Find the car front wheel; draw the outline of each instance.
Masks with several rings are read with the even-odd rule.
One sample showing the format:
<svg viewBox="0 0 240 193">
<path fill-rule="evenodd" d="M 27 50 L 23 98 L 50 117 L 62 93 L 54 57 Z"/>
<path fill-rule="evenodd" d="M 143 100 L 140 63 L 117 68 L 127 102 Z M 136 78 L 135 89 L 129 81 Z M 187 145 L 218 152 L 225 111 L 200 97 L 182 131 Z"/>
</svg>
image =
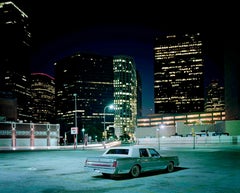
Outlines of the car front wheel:
<svg viewBox="0 0 240 193">
<path fill-rule="evenodd" d="M 131 177 L 137 178 L 135 177 L 138 177 L 140 174 L 140 167 L 137 165 L 135 165 L 131 168 L 130 173 Z"/>
</svg>

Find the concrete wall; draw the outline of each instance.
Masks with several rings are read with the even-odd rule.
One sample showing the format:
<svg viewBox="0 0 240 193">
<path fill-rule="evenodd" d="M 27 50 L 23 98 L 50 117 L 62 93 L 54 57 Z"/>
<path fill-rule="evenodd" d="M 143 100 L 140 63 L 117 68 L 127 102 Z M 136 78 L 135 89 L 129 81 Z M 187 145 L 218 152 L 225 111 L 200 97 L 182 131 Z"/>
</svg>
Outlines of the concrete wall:
<svg viewBox="0 0 240 193">
<path fill-rule="evenodd" d="M 195 133 L 196 132 L 201 132 L 203 129 L 204 131 L 207 130 L 209 132 L 225 132 L 225 122 L 223 121 L 218 121 L 214 124 L 205 124 L 191 125 L 187 125 L 182 122 L 177 122 L 176 127 L 176 131 L 177 133 L 182 135 L 185 136 L 188 134 L 192 133 L 193 129 Z"/>
<path fill-rule="evenodd" d="M 231 135 L 234 136 L 240 135 L 240 120 L 231 120 L 229 121 L 225 121 L 225 125 L 226 131 L 227 132 Z"/>
<path fill-rule="evenodd" d="M 174 128 L 173 126 L 167 127 L 160 127 L 156 126 L 154 127 L 137 127 L 135 131 L 135 134 L 134 134 L 136 138 L 143 138 L 147 137 L 154 138 L 158 136 L 158 134 L 161 138 L 163 136 L 168 137 L 175 134 L 176 132 L 175 126 Z"/>
</svg>

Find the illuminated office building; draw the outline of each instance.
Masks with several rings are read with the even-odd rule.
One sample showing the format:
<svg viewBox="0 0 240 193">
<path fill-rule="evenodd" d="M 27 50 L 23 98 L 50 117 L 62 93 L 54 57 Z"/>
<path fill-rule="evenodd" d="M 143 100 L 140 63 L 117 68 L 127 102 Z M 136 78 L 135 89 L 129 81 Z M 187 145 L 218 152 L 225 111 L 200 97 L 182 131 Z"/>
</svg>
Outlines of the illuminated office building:
<svg viewBox="0 0 240 193">
<path fill-rule="evenodd" d="M 137 118 L 137 77 L 135 63 L 131 57 L 127 56 L 120 55 L 118 56 L 114 56 L 113 62 L 114 76 L 114 98 L 115 112 L 114 123 L 115 129 L 115 133 L 117 137 L 121 136 L 125 134 L 132 136 L 135 130 Z"/>
<path fill-rule="evenodd" d="M 31 80 L 32 104 L 32 118 L 34 123 L 55 123 L 55 82 L 54 78 L 46 74 L 42 73 L 32 73 L 31 76 Z"/>
<path fill-rule="evenodd" d="M 202 124 L 205 125 L 212 125 L 219 121 L 225 121 L 225 111 L 217 111 L 215 112 L 200 112 L 173 114 L 153 114 L 142 117 L 137 120 L 137 123 L 138 127 L 147 127 L 145 128 L 154 127 L 158 127 L 159 125 L 163 125 L 167 128 L 172 128 L 177 126 L 177 122 L 181 122 L 187 125 L 193 126 Z"/>
<path fill-rule="evenodd" d="M 204 88 L 203 63 L 202 44 L 201 37 L 199 33 L 191 34 L 180 34 L 164 35 L 160 36 L 155 39 L 154 52 L 154 97 L 155 113 L 159 114 L 164 113 L 176 113 L 199 112 L 204 112 Z"/>
<path fill-rule="evenodd" d="M 56 106 L 57 120 L 61 125 L 61 136 L 65 132 L 71 136 L 70 132 L 71 128 L 77 126 L 79 129 L 79 135 L 78 139 L 82 140 L 82 133 L 81 131 L 84 127 L 84 134 L 87 134 L 92 137 L 98 136 L 98 140 L 102 136 L 104 129 L 104 122 L 107 125 L 113 125 L 114 111 L 109 109 L 104 113 L 105 107 L 113 103 L 113 58 L 109 56 L 100 56 L 95 54 L 77 53 L 76 54 L 62 59 L 55 63 Z M 104 120 L 104 116 L 105 114 L 105 122 Z"/>
<path fill-rule="evenodd" d="M 29 20 L 27 15 L 16 5 L 10 1 L 0 2 L 0 44 L 1 53 L 0 56 L 0 89 L 1 95 L 0 112 L 1 112 L 0 116 L 6 116 L 6 120 L 28 122 L 31 120 L 31 113 L 30 102 L 31 98 L 30 87 L 30 70 L 29 59 L 31 35 L 29 31 Z M 7 117 L 8 115 L 1 113 L 4 112 L 4 104 L 8 103 L 10 94 L 11 96 L 12 104 L 16 103 L 16 108 L 13 104 L 8 107 L 15 108 L 17 112 L 15 116 Z"/>
</svg>

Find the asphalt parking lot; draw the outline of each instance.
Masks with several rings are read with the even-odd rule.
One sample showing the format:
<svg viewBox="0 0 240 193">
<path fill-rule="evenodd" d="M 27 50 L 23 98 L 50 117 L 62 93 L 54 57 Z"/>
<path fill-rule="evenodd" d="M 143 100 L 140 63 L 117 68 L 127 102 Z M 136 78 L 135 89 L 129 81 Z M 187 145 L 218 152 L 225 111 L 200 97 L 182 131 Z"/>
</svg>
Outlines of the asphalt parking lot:
<svg viewBox="0 0 240 193">
<path fill-rule="evenodd" d="M 223 146 L 199 147 L 195 149 L 188 147 L 162 147 L 159 153 L 171 155 L 178 155 L 180 159 L 180 166 L 172 173 L 166 173 L 162 171 L 147 173 L 139 177 L 134 179 L 124 176 L 113 179 L 108 179 L 99 174 L 88 173 L 84 172 L 83 167 L 84 161 L 87 156 L 99 155 L 103 153 L 104 149 L 91 150 L 85 149 L 44 150 L 30 151 L 0 151 L 0 192 L 3 193 L 56 193 L 94 193 L 98 192 L 105 193 L 127 193 L 131 192 L 142 193 L 188 193 L 192 192 L 207 193 L 224 193 L 228 192 L 235 193 L 240 193 L 240 145 Z"/>
</svg>

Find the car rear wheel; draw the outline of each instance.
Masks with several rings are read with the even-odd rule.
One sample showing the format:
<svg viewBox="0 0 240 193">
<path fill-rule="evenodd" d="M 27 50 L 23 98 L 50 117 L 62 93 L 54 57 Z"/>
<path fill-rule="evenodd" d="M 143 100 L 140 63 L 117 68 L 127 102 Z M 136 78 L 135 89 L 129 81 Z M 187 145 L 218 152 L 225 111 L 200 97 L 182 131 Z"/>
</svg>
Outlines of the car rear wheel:
<svg viewBox="0 0 240 193">
<path fill-rule="evenodd" d="M 140 174 L 140 167 L 137 165 L 135 165 L 131 168 L 130 173 L 131 177 L 137 178 L 135 177 L 138 177 Z"/>
<path fill-rule="evenodd" d="M 173 162 L 169 162 L 166 169 L 167 172 L 173 172 L 174 170 L 174 166 Z"/>
<path fill-rule="evenodd" d="M 102 174 L 103 176 L 107 178 L 110 178 L 111 176 L 111 174 L 103 173 Z"/>
</svg>

